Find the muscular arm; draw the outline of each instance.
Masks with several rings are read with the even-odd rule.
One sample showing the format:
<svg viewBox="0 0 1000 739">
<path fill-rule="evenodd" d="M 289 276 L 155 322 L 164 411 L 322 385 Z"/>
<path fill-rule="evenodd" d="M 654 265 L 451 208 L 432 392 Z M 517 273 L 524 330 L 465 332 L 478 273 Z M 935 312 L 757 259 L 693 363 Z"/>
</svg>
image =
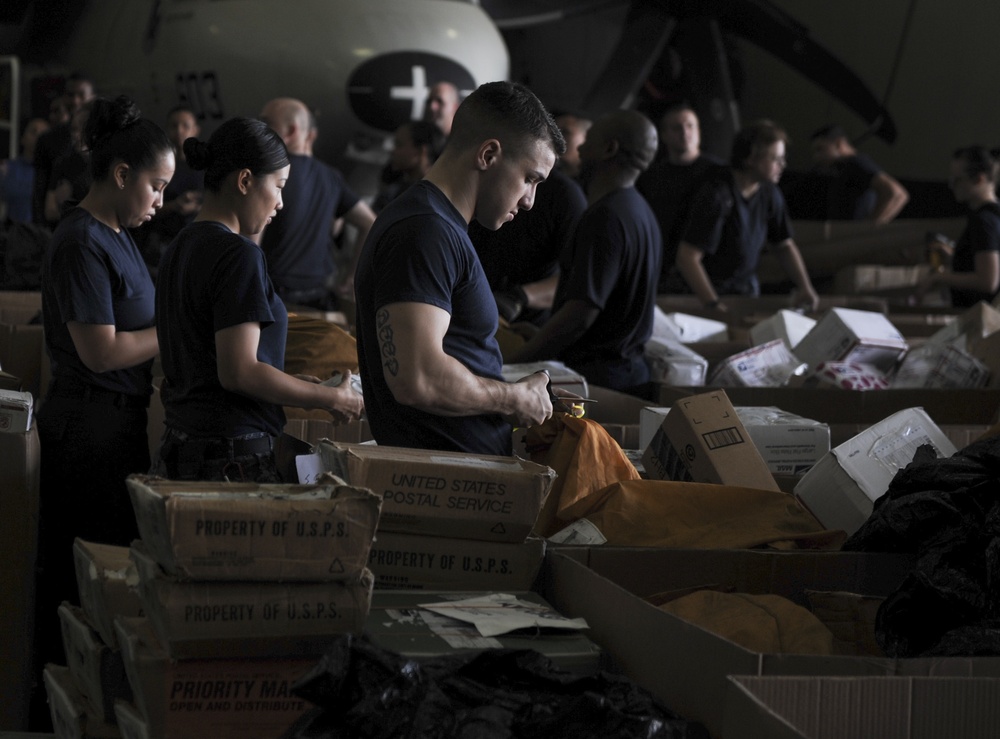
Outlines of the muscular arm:
<svg viewBox="0 0 1000 739">
<path fill-rule="evenodd" d="M 338 420 L 350 420 L 358 418 L 363 408 L 363 401 L 350 387 L 350 382 L 344 381 L 336 388 L 298 379 L 256 358 L 260 337 L 260 325 L 256 323 L 244 323 L 216 331 L 215 337 L 218 376 L 221 384 L 225 389 L 267 402 L 281 405 L 326 410 Z"/>
<path fill-rule="evenodd" d="M 803 260 L 795 242 L 791 239 L 786 239 L 775 246 L 778 258 L 784 270 L 799 289 L 803 302 L 808 302 L 812 310 L 816 310 L 819 305 L 819 297 L 812 284 Z"/>
<path fill-rule="evenodd" d="M 876 194 L 876 203 L 872 217 L 875 225 L 885 225 L 894 219 L 909 200 L 908 191 L 895 179 L 883 171 L 873 177 L 871 185 Z"/>
<path fill-rule="evenodd" d="M 511 356 L 510 361 L 515 363 L 539 361 L 557 358 L 562 351 L 577 341 L 596 320 L 600 313 L 599 309 L 586 301 L 580 300 L 568 300 L 528 342 Z"/>
<path fill-rule="evenodd" d="M 75 348 L 85 366 L 93 372 L 100 373 L 133 367 L 155 357 L 159 352 L 155 327 L 134 331 L 117 331 L 113 324 L 92 324 L 70 321 L 67 326 Z"/>
<path fill-rule="evenodd" d="M 477 376 L 468 370 L 462 363 L 445 353 L 442 342 L 452 319 L 446 310 L 428 304 L 407 302 L 390 304 L 376 311 L 376 322 L 383 374 L 390 390 L 397 402 L 437 415 L 454 417 L 491 413 L 496 413 L 513 418 L 521 425 L 536 425 L 551 416 L 552 408 L 546 389 L 547 378 L 541 374 L 531 375 L 516 383 L 507 383 Z"/>
</svg>

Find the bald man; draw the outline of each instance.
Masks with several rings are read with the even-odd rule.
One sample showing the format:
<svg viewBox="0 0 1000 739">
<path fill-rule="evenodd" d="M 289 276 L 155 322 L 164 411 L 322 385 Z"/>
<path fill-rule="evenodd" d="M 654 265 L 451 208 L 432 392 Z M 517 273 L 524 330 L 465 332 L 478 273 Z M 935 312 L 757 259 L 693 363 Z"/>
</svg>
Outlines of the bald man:
<svg viewBox="0 0 1000 739">
<path fill-rule="evenodd" d="M 652 331 L 655 298 L 662 257 L 662 238 L 655 215 L 634 186 L 637 177 L 653 162 L 659 140 L 654 124 L 637 111 L 615 111 L 594 122 L 580 148 L 581 178 L 587 192 L 588 207 L 581 217 L 570 249 L 564 255 L 552 319 L 510 360 L 517 363 L 557 358 L 585 376 L 592 383 L 647 398 L 649 393 L 649 370 L 643 357 L 643 348 Z"/>
<path fill-rule="evenodd" d="M 431 86 L 425 106 L 424 119 L 436 125 L 446 137 L 450 135 L 454 116 L 461 102 L 459 89 L 452 82 L 439 82 Z"/>
<path fill-rule="evenodd" d="M 333 229 L 335 220 L 342 217 L 357 230 L 356 250 L 367 236 L 375 217 L 369 206 L 350 190 L 340 172 L 313 157 L 312 148 L 317 132 L 310 112 L 304 103 L 292 98 L 276 98 L 265 105 L 260 116 L 285 142 L 291 163 L 289 178 L 282 194 L 284 205 L 263 233 L 260 243 L 267 257 L 270 276 L 277 292 L 286 304 L 302 305 L 328 311 L 335 308 L 338 301 L 331 288 L 337 276 L 333 253 L 334 243 Z M 353 275 L 348 275 L 347 280 L 352 281 Z"/>
</svg>

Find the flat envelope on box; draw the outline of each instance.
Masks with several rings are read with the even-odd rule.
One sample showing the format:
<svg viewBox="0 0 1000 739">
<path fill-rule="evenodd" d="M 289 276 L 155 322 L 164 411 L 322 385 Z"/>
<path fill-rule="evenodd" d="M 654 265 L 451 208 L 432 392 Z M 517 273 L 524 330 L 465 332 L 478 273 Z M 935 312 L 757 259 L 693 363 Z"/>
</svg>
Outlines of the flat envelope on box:
<svg viewBox="0 0 1000 739">
<path fill-rule="evenodd" d="M 176 482 L 136 475 L 126 478 L 142 539 L 150 554 L 168 573 L 189 578 L 213 580 L 356 581 L 364 569 L 378 520 L 382 501 L 368 490 L 339 484 L 269 485 L 248 483 Z"/>
<path fill-rule="evenodd" d="M 117 647 L 117 636 L 114 626 L 114 618 L 119 615 L 133 617 L 142 615 L 142 604 L 135 589 L 138 583 L 138 576 L 129 558 L 129 548 L 88 542 L 78 538 L 74 543 L 74 561 L 81 604 L 88 619 L 105 643 L 112 647 Z"/>
<path fill-rule="evenodd" d="M 369 488 L 383 499 L 380 530 L 489 541 L 523 542 L 533 527 L 556 474 L 550 468 L 517 458 L 380 446 L 342 444 L 323 441 L 319 447 L 325 469 L 353 484 Z"/>
<path fill-rule="evenodd" d="M 116 622 L 127 674 L 133 689 L 134 703 L 149 732 L 149 739 L 188 739 L 192 737 L 211 737 L 215 739 L 273 739 L 284 734 L 291 724 L 312 707 L 308 702 L 291 694 L 291 686 L 315 666 L 316 658 L 240 659 L 212 659 L 172 660 L 158 643 L 150 625 L 145 619 L 118 618 Z"/>
<path fill-rule="evenodd" d="M 430 590 L 530 590 L 541 567 L 545 551 L 545 540 L 529 536 L 524 543 L 490 542 L 379 531 L 370 551 L 369 566 L 376 578 L 376 586 L 381 589 Z"/>
<path fill-rule="evenodd" d="M 336 636 L 345 633 L 359 633 L 368 614 L 374 577 L 366 570 L 357 583 L 301 582 L 219 582 L 182 580 L 166 575 L 137 542 L 130 551 L 139 575 L 139 589 L 146 613 L 160 643 L 172 658 L 275 657 L 322 655 Z"/>
</svg>

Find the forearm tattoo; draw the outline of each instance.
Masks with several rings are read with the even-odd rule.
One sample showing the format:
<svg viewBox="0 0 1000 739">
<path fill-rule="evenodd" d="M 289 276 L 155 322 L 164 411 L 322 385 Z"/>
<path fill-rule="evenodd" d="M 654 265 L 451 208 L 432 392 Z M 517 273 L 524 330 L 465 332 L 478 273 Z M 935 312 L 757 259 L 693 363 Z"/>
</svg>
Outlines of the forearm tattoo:
<svg viewBox="0 0 1000 739">
<path fill-rule="evenodd" d="M 376 322 L 377 334 L 379 339 L 384 368 L 394 377 L 398 376 L 399 367 L 399 363 L 396 357 L 396 347 L 393 340 L 393 330 L 389 322 L 389 315 L 387 310 L 383 309 L 377 312 L 376 317 Z"/>
</svg>

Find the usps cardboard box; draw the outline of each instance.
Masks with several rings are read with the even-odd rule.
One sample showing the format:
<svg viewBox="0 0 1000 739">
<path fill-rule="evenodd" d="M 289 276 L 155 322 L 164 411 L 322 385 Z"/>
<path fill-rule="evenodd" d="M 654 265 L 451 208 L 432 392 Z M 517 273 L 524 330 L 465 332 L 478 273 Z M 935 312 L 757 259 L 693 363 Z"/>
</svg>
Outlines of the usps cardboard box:
<svg viewBox="0 0 1000 739">
<path fill-rule="evenodd" d="M 141 537 L 150 554 L 169 574 L 207 580 L 356 581 L 363 571 L 378 522 L 381 500 L 368 490 L 340 484 L 278 485 L 248 483 L 178 482 L 134 474 L 126 478 Z"/>
<path fill-rule="evenodd" d="M 746 487 L 778 491 L 778 487 L 727 396 L 724 390 L 681 398 L 665 418 L 642 457 L 642 461 L 646 474 L 653 479 L 690 479 L 694 481 Z"/>
<path fill-rule="evenodd" d="M 778 339 L 782 340 L 790 350 L 794 351 L 795 347 L 816 324 L 816 320 L 793 310 L 782 309 L 766 319 L 755 324 L 750 330 L 750 341 L 756 346 Z"/>
<path fill-rule="evenodd" d="M 795 487 L 795 494 L 825 527 L 853 533 L 871 516 L 874 501 L 885 493 L 895 474 L 909 464 L 920 446 L 928 444 L 933 447 L 938 457 L 950 457 L 957 450 L 922 408 L 911 408 L 894 414 L 832 450 L 809 471 Z"/>
<path fill-rule="evenodd" d="M 906 340 L 883 314 L 844 308 L 834 308 L 827 312 L 816 325 L 796 346 L 794 355 L 814 368 L 823 361 L 848 361 L 861 364 L 870 364 L 885 372 L 890 371 L 908 348 Z"/>
<path fill-rule="evenodd" d="M 677 340 L 650 338 L 644 346 L 644 356 L 650 368 L 650 380 L 654 382 L 688 386 L 704 385 L 708 368 L 708 360 Z"/>
<path fill-rule="evenodd" d="M 149 729 L 139 710 L 133 704 L 119 700 L 115 705 L 117 724 L 122 739 L 150 739 Z"/>
<path fill-rule="evenodd" d="M 1000 716 L 996 699 L 1000 692 L 1000 679 L 963 677 L 832 677 L 744 676 L 728 677 L 723 736 L 727 739 L 819 739 L 823 737 L 850 737 L 854 739 L 934 739 L 951 736 L 966 739 L 990 739 L 1000 735 Z"/>
<path fill-rule="evenodd" d="M 34 629 L 35 583 L 30 573 L 34 571 L 37 549 L 39 497 L 40 451 L 37 429 L 33 427 L 29 432 L 20 434 L 0 434 L 0 542 L 0 552 L 4 564 L 0 569 L 0 632 L 3 636 L 0 640 L 0 725 L 13 727 L 27 725 L 29 698 L 32 682 L 32 645 Z"/>
<path fill-rule="evenodd" d="M 526 376 L 543 370 L 549 373 L 551 385 L 582 397 L 587 397 L 588 393 L 587 378 L 560 362 L 554 361 L 544 361 L 532 363 L 509 363 L 502 366 L 501 375 L 506 382 L 515 382 Z"/>
<path fill-rule="evenodd" d="M 530 532 L 552 485 L 555 474 L 550 468 L 517 458 L 393 447 L 345 444 L 323 441 L 318 445 L 325 469 L 353 484 L 369 488 L 382 498 L 382 515 L 378 530 L 490 541 L 523 542 Z"/>
<path fill-rule="evenodd" d="M 346 633 L 360 633 L 369 610 L 374 577 L 366 569 L 358 582 L 344 583 L 314 582 L 220 582 L 183 580 L 166 574 L 147 553 L 138 541 L 131 546 L 130 556 L 139 574 L 139 591 L 145 611 L 159 642 L 172 659 L 212 658 L 321 656 L 336 636 Z"/>
<path fill-rule="evenodd" d="M 714 736 L 723 736 L 729 675 L 872 676 L 939 676 L 1000 677 L 1000 657 L 894 659 L 851 655 L 822 656 L 753 652 L 654 606 L 644 599 L 655 594 L 715 585 L 736 592 L 780 595 L 806 607 L 805 590 L 840 591 L 883 597 L 900 585 L 912 568 L 912 559 L 898 555 L 845 553 L 640 549 L 593 547 L 584 551 L 585 561 L 550 549 L 540 578 L 542 595 L 566 616 L 587 618 L 591 638 L 611 654 L 622 672 L 659 697 L 665 704 L 687 719 L 703 722 Z"/>
<path fill-rule="evenodd" d="M 772 387 L 785 385 L 794 374 L 805 369 L 802 362 L 791 353 L 783 340 L 775 339 L 765 344 L 756 346 L 729 357 L 720 363 L 713 373 L 710 383 L 714 386 L 723 386 Z"/>
<path fill-rule="evenodd" d="M 602 665 L 602 650 L 581 631 L 548 629 L 540 633 L 527 634 L 518 632 L 492 637 L 482 637 L 474 625 L 420 608 L 421 604 L 461 600 L 488 595 L 493 591 L 442 591 L 411 592 L 378 590 L 373 596 L 372 611 L 365 631 L 375 644 L 413 659 L 424 659 L 479 651 L 485 649 L 530 649 L 540 652 L 564 669 L 586 674 L 595 673 Z M 514 591 L 509 594 L 534 604 L 549 605 L 539 593 Z"/>
<path fill-rule="evenodd" d="M 954 343 L 936 343 L 924 345 L 909 351 L 892 379 L 892 387 L 901 388 L 933 388 L 952 389 L 985 387 L 990 377 L 990 369 L 979 360 Z"/>
<path fill-rule="evenodd" d="M 88 707 L 74 680 L 68 667 L 47 664 L 43 673 L 43 680 L 49 704 L 49 708 L 55 735 L 61 739 L 118 739 L 121 735 L 116 726 L 103 720 Z"/>
<path fill-rule="evenodd" d="M 77 583 L 82 607 L 89 622 L 100 636 L 101 640 L 111 648 L 117 648 L 117 636 L 114 626 L 114 617 L 120 616 L 134 617 L 143 615 L 142 605 L 137 591 L 138 575 L 129 558 L 129 548 L 90 542 L 77 538 L 74 543 L 73 552 Z"/>
<path fill-rule="evenodd" d="M 312 412 L 305 412 L 302 417 L 298 417 L 286 411 L 286 421 L 284 432 L 313 446 L 317 445 L 321 440 L 326 439 L 349 443 L 361 443 L 374 440 L 367 419 L 361 419 L 342 424 L 336 424 L 329 418 L 329 414 L 324 413 L 325 418 L 314 417 Z"/>
<path fill-rule="evenodd" d="M 186 739 L 190 737 L 217 737 L 221 739 L 271 739 L 282 734 L 311 707 L 310 703 L 291 694 L 291 686 L 315 666 L 316 658 L 172 660 L 157 642 L 151 626 L 145 619 L 118 618 L 116 622 L 127 675 L 133 690 L 134 704 L 148 729 L 150 739 Z"/>
<path fill-rule="evenodd" d="M 530 590 L 541 567 L 545 551 L 545 540 L 530 536 L 522 543 L 488 542 L 378 531 L 370 553 L 369 568 L 375 575 L 377 589 L 429 590 Z"/>
<path fill-rule="evenodd" d="M 80 608 L 64 602 L 58 610 L 64 649 L 71 674 L 91 714 L 110 725 L 115 723 L 113 706 L 116 699 L 131 700 L 131 690 L 125 674 L 121 652 L 106 645 L 92 626 Z"/>
</svg>

